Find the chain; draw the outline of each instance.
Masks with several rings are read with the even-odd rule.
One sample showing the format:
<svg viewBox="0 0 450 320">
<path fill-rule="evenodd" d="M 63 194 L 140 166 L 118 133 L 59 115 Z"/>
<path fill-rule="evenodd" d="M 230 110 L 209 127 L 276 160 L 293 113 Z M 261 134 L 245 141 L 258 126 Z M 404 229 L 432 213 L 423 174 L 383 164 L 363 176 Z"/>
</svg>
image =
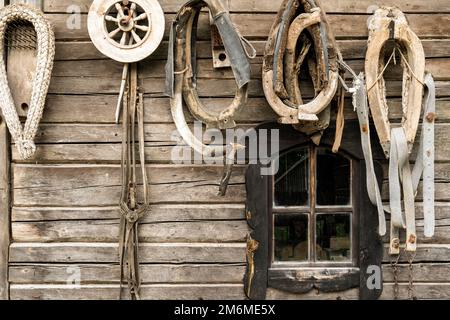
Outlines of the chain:
<svg viewBox="0 0 450 320">
<path fill-rule="evenodd" d="M 400 254 L 398 254 L 396 259 L 392 259 L 391 257 L 391 265 L 393 273 L 394 281 L 394 289 L 393 287 L 394 293 L 394 300 L 398 300 L 399 296 L 399 283 L 398 278 L 399 272 L 398 265 L 400 257 Z"/>
<path fill-rule="evenodd" d="M 408 258 L 409 266 L 409 273 L 408 292 L 408 298 L 411 300 L 416 300 L 414 286 L 413 278 L 414 274 L 414 268 L 413 263 L 416 256 L 416 252 L 412 252 L 414 253 L 409 253 L 409 260 Z"/>
</svg>

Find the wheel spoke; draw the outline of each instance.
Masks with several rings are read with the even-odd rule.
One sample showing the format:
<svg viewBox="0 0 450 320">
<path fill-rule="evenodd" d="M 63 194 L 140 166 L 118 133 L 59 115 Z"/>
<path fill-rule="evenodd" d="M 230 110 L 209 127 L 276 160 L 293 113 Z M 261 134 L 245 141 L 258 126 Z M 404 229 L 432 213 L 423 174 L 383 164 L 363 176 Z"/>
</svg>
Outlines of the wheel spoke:
<svg viewBox="0 0 450 320">
<path fill-rule="evenodd" d="M 131 10 L 134 11 L 136 10 L 136 4 L 134 3 L 132 3 L 130 7 Z"/>
<path fill-rule="evenodd" d="M 140 30 L 146 32 L 150 29 L 149 28 L 148 26 L 135 25 L 135 28 Z"/>
<path fill-rule="evenodd" d="M 135 42 L 137 43 L 141 42 L 142 39 L 140 38 L 138 34 L 135 34 L 137 33 L 133 30 L 132 29 L 131 33 Z"/>
<path fill-rule="evenodd" d="M 115 6 L 118 12 L 118 14 L 119 18 L 124 17 L 124 13 L 122 7 L 119 3 L 116 3 Z"/>
<path fill-rule="evenodd" d="M 141 14 L 135 18 L 134 17 L 134 21 L 138 21 L 147 19 L 147 14 L 145 13 L 143 13 Z"/>
<path fill-rule="evenodd" d="M 114 22 L 118 22 L 118 19 L 115 17 L 107 15 L 106 17 L 105 15 L 105 20 L 108 21 Z"/>
<path fill-rule="evenodd" d="M 120 42 L 120 45 L 125 45 L 127 40 L 127 35 L 128 35 L 125 31 L 122 35 Z"/>
<path fill-rule="evenodd" d="M 114 38 L 121 30 L 122 29 L 118 28 L 114 30 L 107 35 L 111 38 Z"/>
</svg>

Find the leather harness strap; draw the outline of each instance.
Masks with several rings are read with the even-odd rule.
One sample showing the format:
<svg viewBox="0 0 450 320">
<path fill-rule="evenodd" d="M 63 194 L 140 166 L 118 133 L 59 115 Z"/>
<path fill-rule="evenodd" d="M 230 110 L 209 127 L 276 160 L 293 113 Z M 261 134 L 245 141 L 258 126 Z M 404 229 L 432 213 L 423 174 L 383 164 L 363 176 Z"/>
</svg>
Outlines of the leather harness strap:
<svg viewBox="0 0 450 320">
<path fill-rule="evenodd" d="M 125 93 L 123 102 L 122 149 L 122 191 L 120 205 L 120 209 L 121 213 L 119 254 L 121 271 L 121 289 L 120 296 L 122 299 L 122 287 L 125 280 L 126 282 L 132 299 L 140 299 L 140 289 L 141 281 L 139 271 L 139 265 L 138 252 L 139 248 L 138 233 L 138 228 L 139 220 L 149 212 L 150 199 L 149 201 L 148 179 L 145 166 L 144 133 L 144 115 L 143 94 L 138 94 L 137 79 L 137 64 L 131 64 L 131 73 L 128 79 L 128 89 Z M 143 198 L 141 203 L 138 198 L 138 171 L 137 160 L 138 156 L 140 162 L 141 176 L 143 187 Z M 136 119 L 138 124 L 137 131 L 138 138 L 136 143 Z"/>
<path fill-rule="evenodd" d="M 366 183 L 369 197 L 373 205 L 377 207 L 379 226 L 379 234 L 383 236 L 386 232 L 386 223 L 385 212 L 375 171 L 371 142 L 370 130 L 369 113 L 365 80 L 364 74 L 361 73 L 357 76 L 347 64 L 342 63 L 343 67 L 352 73 L 354 78 L 353 83 L 353 88 L 349 90 L 353 95 L 353 105 L 357 114 L 360 125 L 361 139 L 361 143 L 365 160 L 366 168 Z"/>
<path fill-rule="evenodd" d="M 409 163 L 409 157 L 408 144 L 405 132 L 402 127 L 391 129 L 391 140 L 389 173 L 390 205 L 384 208 L 374 168 L 369 125 L 369 109 L 367 99 L 366 87 L 363 72 L 358 76 L 344 62 L 340 63 L 354 76 L 353 88 L 348 90 L 353 94 L 353 103 L 360 123 L 362 147 L 366 164 L 366 178 L 368 193 L 371 201 L 377 208 L 379 219 L 379 235 L 385 235 L 386 229 L 385 211 L 391 213 L 390 242 L 390 254 L 395 255 L 400 253 L 399 229 L 407 229 L 406 251 L 416 252 L 417 240 L 415 218 L 415 199 L 420 180 L 423 175 L 423 200 L 425 227 L 424 233 L 426 237 L 433 237 L 435 225 L 434 190 L 434 132 L 435 110 L 435 85 L 432 75 L 427 72 L 424 83 L 426 90 L 421 138 L 416 161 L 412 172 Z M 405 216 L 403 217 L 401 192 L 402 188 Z"/>
</svg>

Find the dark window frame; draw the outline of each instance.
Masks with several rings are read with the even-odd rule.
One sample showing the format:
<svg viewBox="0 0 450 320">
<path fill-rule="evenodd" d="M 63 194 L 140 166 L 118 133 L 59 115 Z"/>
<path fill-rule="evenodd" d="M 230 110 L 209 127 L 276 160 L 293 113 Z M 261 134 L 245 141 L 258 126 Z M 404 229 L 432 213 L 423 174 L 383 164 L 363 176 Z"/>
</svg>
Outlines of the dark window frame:
<svg viewBox="0 0 450 320">
<path fill-rule="evenodd" d="M 357 201 L 359 216 L 359 222 L 356 227 L 359 231 L 357 253 L 357 267 L 351 268 L 288 268 L 270 271 L 272 253 L 269 249 L 269 238 L 272 234 L 268 227 L 271 205 L 270 176 L 261 175 L 261 169 L 267 166 L 262 163 L 269 163 L 273 157 L 258 159 L 257 164 L 249 165 L 246 175 L 246 187 L 247 191 L 246 212 L 247 220 L 252 231 L 249 237 L 247 252 L 247 272 L 244 280 L 245 292 L 250 299 L 265 299 L 268 287 L 292 293 L 306 293 L 314 289 L 323 292 L 338 292 L 359 287 L 360 299 L 377 299 L 381 294 L 382 288 L 373 290 L 368 288 L 367 281 L 371 274 L 367 272 L 369 266 L 379 266 L 380 272 L 383 253 L 383 243 L 381 238 L 378 234 L 378 220 L 376 209 L 370 202 L 365 181 L 365 164 L 359 137 L 359 126 L 357 122 L 347 121 L 344 132 L 344 138 L 341 145 L 340 153 L 344 154 L 353 159 L 355 164 L 352 170 L 355 178 L 358 197 Z M 280 154 L 292 148 L 310 143 L 310 138 L 289 126 L 285 126 L 274 123 L 269 123 L 259 126 L 257 130 L 278 129 L 280 133 L 279 148 Z M 321 146 L 330 149 L 334 141 L 334 131 L 331 127 L 325 133 L 322 139 Z M 373 151 L 375 159 L 384 159 L 381 148 L 375 147 Z M 377 175 L 381 187 L 383 173 L 380 165 L 376 164 Z M 328 277 L 316 277 L 317 272 Z M 272 143 L 268 138 L 268 147 Z"/>
<path fill-rule="evenodd" d="M 274 233 L 274 219 L 276 214 L 304 214 L 309 216 L 308 222 L 309 258 L 307 262 L 276 262 L 273 255 L 274 251 L 274 242 L 271 238 L 268 245 L 270 266 L 269 273 L 272 269 L 291 268 L 315 268 L 320 271 L 319 269 L 336 268 L 346 268 L 351 269 L 358 266 L 359 230 L 358 231 L 359 217 L 359 166 L 358 161 L 354 159 L 349 155 L 343 152 L 337 153 L 350 161 L 350 182 L 351 188 L 350 197 L 350 201 L 349 205 L 335 206 L 328 205 L 324 206 L 316 204 L 316 197 L 315 193 L 317 176 L 317 153 L 318 149 L 330 149 L 325 146 L 316 146 L 312 143 L 303 144 L 283 151 L 282 155 L 297 149 L 304 148 L 308 149 L 309 159 L 309 204 L 305 206 L 298 206 L 276 207 L 274 200 L 274 176 L 269 176 L 268 206 L 269 210 L 268 228 L 268 232 L 271 237 Z M 346 262 L 316 261 L 311 261 L 311 257 L 317 257 L 315 252 L 317 236 L 317 217 L 322 214 L 340 214 L 340 213 L 349 215 L 351 219 L 351 232 L 350 236 L 351 244 L 351 260 Z M 279 159 L 273 159 L 274 162 Z"/>
</svg>

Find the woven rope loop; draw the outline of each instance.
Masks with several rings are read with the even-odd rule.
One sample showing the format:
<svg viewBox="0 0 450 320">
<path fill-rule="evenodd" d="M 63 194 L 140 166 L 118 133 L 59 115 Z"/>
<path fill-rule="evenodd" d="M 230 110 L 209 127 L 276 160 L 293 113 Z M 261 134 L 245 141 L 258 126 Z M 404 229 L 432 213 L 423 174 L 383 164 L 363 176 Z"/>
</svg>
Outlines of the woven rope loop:
<svg viewBox="0 0 450 320">
<path fill-rule="evenodd" d="M 55 36 L 51 25 L 40 10 L 28 5 L 20 4 L 16 4 L 6 6 L 0 10 L 0 107 L 10 133 L 15 142 L 20 156 L 23 161 L 32 157 L 36 151 L 36 147 L 33 140 L 37 133 L 40 121 L 42 117 L 51 76 L 55 51 Z M 8 39 L 9 45 L 15 48 L 30 49 L 36 50 L 36 68 L 33 77 L 31 100 L 29 104 L 28 115 L 24 126 L 21 124 L 11 92 L 9 87 L 5 60 L 6 52 L 5 45 L 6 39 L 11 31 L 15 37 Z M 36 33 L 36 37 L 27 37 L 33 27 Z M 36 46 L 30 44 L 36 40 Z M 19 27 L 25 24 L 27 28 Z M 27 43 L 31 45 L 24 45 Z"/>
</svg>

